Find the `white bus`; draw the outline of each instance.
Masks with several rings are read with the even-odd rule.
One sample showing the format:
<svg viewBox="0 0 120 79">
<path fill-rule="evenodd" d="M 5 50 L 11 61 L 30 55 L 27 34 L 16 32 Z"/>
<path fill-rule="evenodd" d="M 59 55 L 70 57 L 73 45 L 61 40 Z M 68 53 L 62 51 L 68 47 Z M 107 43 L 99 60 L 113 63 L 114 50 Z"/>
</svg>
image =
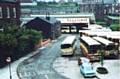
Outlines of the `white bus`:
<svg viewBox="0 0 120 79">
<path fill-rule="evenodd" d="M 69 33 L 70 31 L 69 26 L 62 26 L 61 31 L 63 33 Z"/>
<path fill-rule="evenodd" d="M 110 41 L 107 39 L 100 37 L 93 37 L 93 39 L 94 39 L 102 44 L 102 48 L 104 51 L 104 58 L 118 58 L 119 54 L 118 56 L 118 52 L 117 47 L 116 47 L 114 42 Z"/>
<path fill-rule="evenodd" d="M 65 39 L 61 44 L 61 55 L 73 55 L 74 52 L 76 48 L 76 36 L 69 36 L 65 38 Z"/>
<path fill-rule="evenodd" d="M 71 26 L 71 31 L 72 33 L 76 33 L 77 31 L 77 30 L 76 26 Z"/>
</svg>

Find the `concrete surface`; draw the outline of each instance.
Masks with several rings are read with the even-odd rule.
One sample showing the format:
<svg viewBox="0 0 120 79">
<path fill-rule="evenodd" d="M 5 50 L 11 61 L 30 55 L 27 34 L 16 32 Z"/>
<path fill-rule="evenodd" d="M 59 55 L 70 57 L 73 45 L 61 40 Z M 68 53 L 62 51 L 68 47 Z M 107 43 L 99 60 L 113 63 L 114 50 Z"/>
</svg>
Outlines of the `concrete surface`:
<svg viewBox="0 0 120 79">
<path fill-rule="evenodd" d="M 62 75 L 63 75 L 70 79 L 86 79 L 82 76 L 84 75 L 81 75 L 80 70 L 78 65 L 77 60 L 69 60 L 69 58 L 62 57 L 58 57 L 60 58 L 57 58 L 53 64 L 53 68 L 59 73 Z M 104 67 L 106 67 L 107 68 L 109 73 L 107 74 L 100 74 L 96 72 L 96 76 L 101 79 L 120 79 L 120 74 L 119 76 L 120 72 L 120 60 L 105 60 L 104 63 Z M 97 63 L 93 63 L 93 67 L 95 67 L 95 70 L 96 68 L 101 66 L 99 62 Z M 92 79 L 97 79 L 95 78 L 89 78 Z"/>
</svg>

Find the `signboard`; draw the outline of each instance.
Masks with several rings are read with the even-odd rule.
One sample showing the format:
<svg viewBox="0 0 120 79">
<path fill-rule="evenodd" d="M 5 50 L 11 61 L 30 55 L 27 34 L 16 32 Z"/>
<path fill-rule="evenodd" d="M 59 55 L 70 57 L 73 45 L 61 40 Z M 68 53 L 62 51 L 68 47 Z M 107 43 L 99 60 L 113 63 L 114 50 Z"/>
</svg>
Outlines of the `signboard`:
<svg viewBox="0 0 120 79">
<path fill-rule="evenodd" d="M 62 22 L 60 23 L 88 23 L 89 25 L 89 18 L 58 18 L 56 19 Z"/>
<path fill-rule="evenodd" d="M 11 58 L 9 57 L 7 57 L 6 62 L 9 62 L 7 63 L 11 62 Z"/>
</svg>

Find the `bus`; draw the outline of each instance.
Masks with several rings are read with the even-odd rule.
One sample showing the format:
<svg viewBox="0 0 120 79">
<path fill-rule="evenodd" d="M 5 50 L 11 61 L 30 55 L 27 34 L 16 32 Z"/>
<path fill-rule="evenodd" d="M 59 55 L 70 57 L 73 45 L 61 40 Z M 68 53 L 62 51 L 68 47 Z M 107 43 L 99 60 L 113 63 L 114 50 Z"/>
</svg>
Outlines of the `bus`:
<svg viewBox="0 0 120 79">
<path fill-rule="evenodd" d="M 62 56 L 67 55 L 73 55 L 75 51 L 76 47 L 76 36 L 69 36 L 65 38 L 65 39 L 61 44 L 61 54 Z"/>
<path fill-rule="evenodd" d="M 89 58 L 91 62 L 98 61 L 100 61 L 100 56 L 99 51 L 101 47 L 101 44 L 92 38 L 88 36 L 84 36 L 84 34 L 81 38 L 80 36 L 80 48 L 82 53 L 85 57 Z"/>
<path fill-rule="evenodd" d="M 93 39 L 94 39 L 102 44 L 102 49 L 104 52 L 104 58 L 118 58 L 119 55 L 117 54 L 119 54 L 118 51 L 117 47 L 114 42 L 111 41 L 107 39 L 100 37 L 93 37 Z"/>
<path fill-rule="evenodd" d="M 70 31 L 70 30 L 69 26 L 62 26 L 61 31 L 63 33 L 69 33 Z"/>
<path fill-rule="evenodd" d="M 77 31 L 77 30 L 76 26 L 71 26 L 71 33 L 76 33 Z"/>
</svg>

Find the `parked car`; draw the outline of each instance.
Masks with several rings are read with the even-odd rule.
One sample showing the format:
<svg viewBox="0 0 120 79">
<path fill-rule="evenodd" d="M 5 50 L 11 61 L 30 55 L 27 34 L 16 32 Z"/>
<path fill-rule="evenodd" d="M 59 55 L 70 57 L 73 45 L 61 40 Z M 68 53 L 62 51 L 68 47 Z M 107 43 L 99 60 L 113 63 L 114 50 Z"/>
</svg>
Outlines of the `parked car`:
<svg viewBox="0 0 120 79">
<path fill-rule="evenodd" d="M 90 64 L 92 63 L 82 63 L 80 66 L 80 70 L 81 74 L 85 77 L 95 77 L 97 75 L 95 74 L 96 72 L 92 65 Z"/>
</svg>

